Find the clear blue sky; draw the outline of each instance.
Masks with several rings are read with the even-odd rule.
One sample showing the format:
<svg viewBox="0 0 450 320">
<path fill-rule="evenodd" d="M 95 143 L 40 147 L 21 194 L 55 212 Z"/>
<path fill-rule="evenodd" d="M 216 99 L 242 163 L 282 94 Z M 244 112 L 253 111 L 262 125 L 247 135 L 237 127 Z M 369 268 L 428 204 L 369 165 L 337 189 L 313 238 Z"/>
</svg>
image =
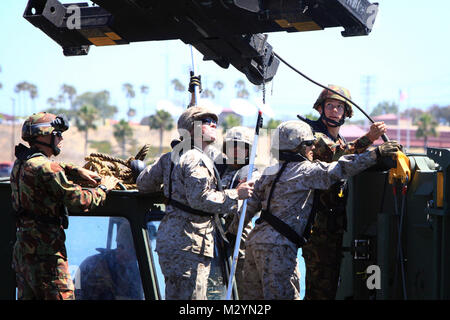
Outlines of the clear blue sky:
<svg viewBox="0 0 450 320">
<path fill-rule="evenodd" d="M 450 72 L 449 49 L 450 23 L 448 17 L 450 10 L 450 1 L 438 0 L 430 2 L 415 0 L 379 0 L 379 13 L 372 32 L 369 36 L 346 38 L 341 36 L 342 27 L 303 33 L 270 33 L 268 40 L 278 54 L 312 78 L 324 84 L 337 84 L 347 87 L 358 104 L 366 106 L 363 77 L 372 76 L 371 93 L 368 106 L 369 111 L 379 102 L 385 100 L 399 102 L 399 90 L 407 91 L 408 97 L 401 105 L 401 111 L 408 107 L 427 108 L 433 104 L 450 105 Z M 186 100 L 185 95 L 177 96 L 169 84 L 172 79 L 177 78 L 187 85 L 191 60 L 189 47 L 180 41 L 148 42 L 112 47 L 91 47 L 89 55 L 82 57 L 64 57 L 61 48 L 41 31 L 30 24 L 22 17 L 27 1 L 23 0 L 1 0 L 0 5 L 0 65 L 2 69 L 0 80 L 4 87 L 0 91 L 0 112 L 12 113 L 11 98 L 19 99 L 13 89 L 20 81 L 28 81 L 38 86 L 39 96 L 36 103 L 38 109 L 48 108 L 46 101 L 50 97 L 56 97 L 62 84 L 74 85 L 78 92 L 107 90 L 111 91 L 112 103 L 118 106 L 120 111 L 116 118 L 125 118 L 127 104 L 121 84 L 128 82 L 134 85 L 137 94 L 133 104 L 142 117 L 142 97 L 139 93 L 139 87 L 144 84 L 150 87 L 146 113 L 152 113 L 159 99 Z M 293 118 L 297 113 L 304 114 L 311 112 L 311 107 L 321 90 L 281 64 L 273 82 L 269 84 L 267 100 L 276 113 L 276 118 Z M 226 85 L 215 102 L 225 107 L 236 94 L 234 85 L 237 80 L 244 79 L 252 95 L 251 99 L 261 98 L 261 94 L 255 93 L 245 76 L 232 67 L 224 70 L 211 61 L 203 62 L 199 53 L 196 57 L 198 71 L 202 76 L 204 87 L 212 87 L 212 83 L 220 79 Z M 19 108 L 19 114 L 30 113 L 32 109 L 30 104 L 27 109 Z M 364 119 L 360 112 L 355 112 L 355 119 Z"/>
</svg>

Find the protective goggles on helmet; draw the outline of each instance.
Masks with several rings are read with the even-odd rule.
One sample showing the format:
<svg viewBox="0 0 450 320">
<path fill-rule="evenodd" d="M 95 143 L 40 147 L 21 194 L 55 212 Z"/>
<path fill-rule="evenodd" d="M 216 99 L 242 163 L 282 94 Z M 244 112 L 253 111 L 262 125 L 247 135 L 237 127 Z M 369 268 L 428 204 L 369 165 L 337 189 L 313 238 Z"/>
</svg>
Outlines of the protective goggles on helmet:
<svg viewBox="0 0 450 320">
<path fill-rule="evenodd" d="M 312 146 L 315 142 L 315 140 L 305 140 L 307 141 L 303 141 L 302 144 L 303 145 L 307 146 L 308 147 Z"/>
<path fill-rule="evenodd" d="M 28 130 L 30 134 L 32 136 L 38 133 L 39 132 L 41 127 L 53 127 L 55 131 L 59 131 L 57 132 L 61 133 L 68 130 L 69 128 L 69 122 L 66 117 L 66 116 L 62 114 L 57 116 L 54 120 L 50 122 L 40 123 L 33 124 L 28 126 Z"/>
<path fill-rule="evenodd" d="M 211 125 L 212 124 L 217 125 L 217 121 L 215 119 L 209 117 L 201 119 L 202 123 L 203 124 L 207 124 Z"/>
</svg>

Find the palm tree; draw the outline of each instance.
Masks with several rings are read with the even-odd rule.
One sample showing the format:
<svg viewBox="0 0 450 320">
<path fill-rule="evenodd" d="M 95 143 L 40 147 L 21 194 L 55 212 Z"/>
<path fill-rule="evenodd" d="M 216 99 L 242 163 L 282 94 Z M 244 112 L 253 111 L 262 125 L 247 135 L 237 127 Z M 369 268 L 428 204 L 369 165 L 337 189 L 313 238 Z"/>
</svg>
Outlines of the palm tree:
<svg viewBox="0 0 450 320">
<path fill-rule="evenodd" d="M 73 103 L 74 109 L 76 109 L 86 104 L 94 106 L 98 111 L 100 117 L 105 123 L 105 119 L 113 117 L 118 110 L 116 106 L 112 106 L 109 101 L 110 99 L 110 93 L 106 90 L 96 92 L 86 92 L 76 97 Z"/>
<path fill-rule="evenodd" d="M 159 153 L 160 154 L 162 153 L 163 135 L 165 130 L 171 130 L 173 127 L 173 123 L 174 121 L 170 113 L 166 111 L 162 110 L 157 110 L 155 114 L 150 116 L 149 119 L 149 125 L 150 129 L 159 129 L 160 138 Z"/>
<path fill-rule="evenodd" d="M 1 82 L 0 83 L 0 88 L 1 90 L 3 86 Z M 0 67 L 0 74 L 2 72 L 1 65 Z"/>
<path fill-rule="evenodd" d="M 149 92 L 149 87 L 145 85 L 142 85 L 140 88 L 141 93 L 143 98 L 143 102 L 142 107 L 143 112 L 142 117 L 146 116 L 145 115 L 145 111 L 146 107 L 145 98 L 147 96 Z"/>
<path fill-rule="evenodd" d="M 88 133 L 89 129 L 97 129 L 95 123 L 99 118 L 99 113 L 97 108 L 92 105 L 86 104 L 79 109 L 76 114 L 75 124 L 79 131 L 85 132 L 85 141 L 84 154 L 87 155 Z"/>
<path fill-rule="evenodd" d="M 14 92 L 17 93 L 18 97 L 18 104 L 19 108 L 22 107 L 23 107 L 25 116 L 27 113 L 26 107 L 24 99 L 24 93 L 28 91 L 29 85 L 29 83 L 25 81 L 17 84 L 14 89 Z M 20 112 L 19 110 L 18 115 Z"/>
<path fill-rule="evenodd" d="M 126 84 L 123 84 L 123 90 L 125 91 L 126 97 L 128 101 L 128 112 L 131 108 L 131 99 L 135 98 L 135 96 L 136 94 L 132 84 L 128 83 L 124 83 Z M 128 114 L 128 119 L 130 122 L 130 117 Z"/>
<path fill-rule="evenodd" d="M 33 114 L 34 112 L 35 114 L 36 110 L 35 100 L 38 96 L 38 91 L 37 86 L 33 84 L 29 84 L 28 89 L 29 95 L 32 101 Z"/>
<path fill-rule="evenodd" d="M 236 82 L 235 87 L 238 90 L 236 94 L 237 98 L 248 99 L 249 95 L 249 93 L 247 89 L 246 88 L 245 82 L 241 79 Z"/>
<path fill-rule="evenodd" d="M 178 99 L 179 95 L 181 92 L 185 92 L 186 88 L 185 87 L 180 81 L 179 79 L 172 79 L 171 83 L 173 86 L 176 93 L 175 98 L 176 102 L 180 104 L 181 105 L 183 104 L 181 100 L 180 102 L 181 99 Z"/>
<path fill-rule="evenodd" d="M 424 138 L 424 150 L 426 150 L 428 141 L 428 137 L 431 136 L 437 137 L 438 133 L 436 129 L 438 125 L 438 123 L 430 114 L 426 113 L 424 113 L 418 118 L 416 123 L 415 123 L 418 127 L 416 133 L 416 137 L 419 138 Z"/>
<path fill-rule="evenodd" d="M 70 108 L 73 110 L 75 108 L 74 103 L 77 92 L 75 88 L 76 87 L 70 86 L 72 85 L 63 84 L 60 89 L 60 91 L 64 97 L 68 96 L 67 97 L 70 103 Z"/>
<path fill-rule="evenodd" d="M 133 135 L 133 130 L 130 126 L 128 122 L 123 119 L 121 119 L 119 123 L 115 124 L 113 128 L 113 134 L 116 139 L 122 150 L 122 157 L 126 157 L 125 153 L 126 151 L 126 144 L 129 138 L 131 139 Z"/>
</svg>

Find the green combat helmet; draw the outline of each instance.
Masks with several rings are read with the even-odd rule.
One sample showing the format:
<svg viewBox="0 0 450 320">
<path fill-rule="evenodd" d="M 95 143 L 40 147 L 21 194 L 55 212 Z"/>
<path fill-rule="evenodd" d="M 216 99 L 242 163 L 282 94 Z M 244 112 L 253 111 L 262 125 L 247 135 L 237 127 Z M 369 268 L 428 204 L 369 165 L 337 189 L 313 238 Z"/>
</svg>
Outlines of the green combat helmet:
<svg viewBox="0 0 450 320">
<path fill-rule="evenodd" d="M 323 89 L 321 93 L 316 101 L 313 106 L 314 109 L 318 110 L 318 106 L 322 106 L 321 118 L 325 119 L 330 126 L 341 126 L 344 122 L 346 117 L 351 118 L 353 115 L 353 110 L 351 104 L 344 98 L 338 95 L 327 89 Z M 342 118 L 338 123 L 326 117 L 323 111 L 324 107 L 323 103 L 324 103 L 326 99 L 333 99 L 338 100 L 343 102 L 345 106 L 345 112 Z M 339 93 L 345 97 L 351 100 L 351 96 L 349 90 L 343 87 L 334 85 L 328 85 L 328 89 L 329 88 Z"/>
<path fill-rule="evenodd" d="M 69 123 L 65 115 L 55 115 L 50 113 L 44 112 L 40 112 L 32 115 L 23 123 L 22 130 L 22 139 L 30 143 L 39 144 L 47 146 L 52 148 L 54 155 L 58 155 L 60 153 L 60 149 L 54 143 L 55 139 L 55 135 L 59 135 L 65 131 L 69 129 Z M 50 144 L 35 140 L 38 136 L 52 135 L 52 139 Z"/>
</svg>

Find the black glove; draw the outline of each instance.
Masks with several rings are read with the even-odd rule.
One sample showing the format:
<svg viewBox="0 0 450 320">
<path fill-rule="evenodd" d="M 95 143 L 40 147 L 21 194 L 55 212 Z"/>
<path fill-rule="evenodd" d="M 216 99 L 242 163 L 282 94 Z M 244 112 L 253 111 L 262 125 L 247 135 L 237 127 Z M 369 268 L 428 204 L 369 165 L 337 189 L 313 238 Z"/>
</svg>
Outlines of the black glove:
<svg viewBox="0 0 450 320">
<path fill-rule="evenodd" d="M 200 75 L 196 76 L 191 72 L 191 74 L 188 91 L 192 93 L 194 93 L 195 89 L 195 86 L 197 86 L 199 87 L 199 91 L 200 93 L 202 92 L 201 81 L 201 77 Z"/>
<path fill-rule="evenodd" d="M 145 164 L 143 161 L 139 160 L 133 160 L 130 162 L 130 166 L 134 179 L 138 179 L 137 178 L 141 172 L 145 169 Z"/>
<path fill-rule="evenodd" d="M 69 122 L 65 115 L 64 114 L 60 114 L 51 122 L 51 126 L 55 128 L 55 130 L 63 132 L 68 130 L 69 128 Z"/>
<path fill-rule="evenodd" d="M 392 158 L 398 151 L 402 151 L 403 148 L 397 141 L 393 140 L 392 141 L 388 141 L 377 147 L 376 151 L 379 158 L 382 157 L 390 157 Z"/>
</svg>

